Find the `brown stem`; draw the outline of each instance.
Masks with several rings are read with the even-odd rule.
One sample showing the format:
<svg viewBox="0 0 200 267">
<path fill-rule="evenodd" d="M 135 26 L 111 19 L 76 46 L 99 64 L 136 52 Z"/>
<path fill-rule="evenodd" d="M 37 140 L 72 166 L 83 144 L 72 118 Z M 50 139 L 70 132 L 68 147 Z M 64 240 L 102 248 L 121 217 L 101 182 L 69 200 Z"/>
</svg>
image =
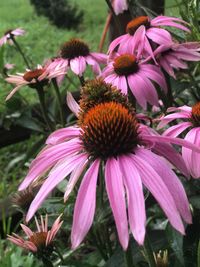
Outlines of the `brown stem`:
<svg viewBox="0 0 200 267">
<path fill-rule="evenodd" d="M 112 17 L 112 13 L 110 12 L 107 17 L 106 20 L 106 21 L 102 34 L 99 46 L 99 52 L 102 52 L 106 37 L 110 24 Z"/>
</svg>

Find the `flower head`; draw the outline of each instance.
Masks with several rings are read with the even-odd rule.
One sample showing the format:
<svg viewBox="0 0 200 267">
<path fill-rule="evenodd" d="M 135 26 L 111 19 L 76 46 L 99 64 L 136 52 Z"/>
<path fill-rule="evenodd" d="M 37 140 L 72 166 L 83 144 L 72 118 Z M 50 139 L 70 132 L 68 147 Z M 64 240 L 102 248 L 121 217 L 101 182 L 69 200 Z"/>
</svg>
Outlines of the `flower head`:
<svg viewBox="0 0 200 267">
<path fill-rule="evenodd" d="M 131 54 L 121 54 L 117 53 L 105 68 L 102 72 L 102 76 L 106 82 L 110 83 L 118 88 L 123 94 L 128 94 L 128 87 L 131 91 L 135 97 L 138 103 L 142 108 L 146 109 L 148 101 L 152 105 L 159 106 L 159 101 L 156 89 L 155 88 L 153 82 L 156 82 L 166 93 L 167 87 L 164 76 L 158 67 L 151 64 L 147 64 L 142 62 L 139 62 L 135 56 Z"/>
<path fill-rule="evenodd" d="M 166 30 L 159 27 L 165 26 L 169 26 L 177 28 L 187 32 L 190 30 L 183 24 L 187 24 L 186 22 L 180 19 L 172 17 L 163 16 L 159 16 L 153 19 L 147 16 L 141 16 L 136 18 L 135 18 L 127 24 L 126 31 L 127 33 L 117 38 L 110 44 L 109 49 L 110 53 L 114 51 L 118 46 L 118 51 L 122 53 L 133 53 L 137 51 L 138 57 L 142 55 L 149 55 L 154 59 L 153 49 L 151 44 L 152 42 L 159 45 L 169 45 L 173 42 L 171 34 Z"/>
<path fill-rule="evenodd" d="M 174 69 L 188 69 L 188 65 L 183 61 L 200 61 L 200 52 L 199 54 L 200 48 L 200 43 L 196 42 L 188 42 L 190 43 L 175 44 L 173 43 L 169 45 L 162 45 L 157 48 L 154 52 L 154 55 L 159 65 L 171 76 L 175 78 L 176 78 L 174 71 Z"/>
<path fill-rule="evenodd" d="M 118 232 L 119 239 L 123 248 L 127 248 L 129 239 L 128 224 L 136 240 L 140 245 L 144 243 L 146 216 L 145 211 L 145 202 L 143 193 L 142 184 L 151 192 L 162 208 L 171 223 L 179 232 L 184 233 L 184 228 L 181 218 L 191 224 L 191 217 L 188 201 L 183 186 L 170 167 L 162 158 L 169 159 L 175 164 L 183 169 L 185 168 L 182 160 L 173 149 L 169 143 L 175 143 L 199 151 L 199 149 L 187 142 L 177 138 L 163 137 L 138 122 L 136 115 L 129 106 L 120 102 L 119 97 L 115 100 L 99 103 L 86 110 L 84 115 L 79 122 L 79 126 L 73 126 L 57 130 L 48 137 L 45 148 L 32 163 L 28 174 L 20 186 L 19 190 L 23 190 L 32 182 L 48 172 L 47 178 L 30 206 L 27 216 L 27 222 L 31 218 L 51 191 L 66 177 L 70 175 L 64 197 L 66 202 L 79 178 L 83 177 L 75 204 L 71 236 L 72 248 L 78 247 L 91 227 L 95 215 L 97 182 L 101 164 L 103 167 L 106 189 Z M 82 110 L 71 96 L 69 105 L 78 115 L 84 112 L 85 104 Z M 126 96 L 121 94 L 121 98 L 124 98 L 124 103 L 128 102 Z M 88 97 L 92 96 L 87 89 Z M 126 210 L 126 198 L 128 208 Z M 90 88 L 90 92 L 95 91 Z"/>
<path fill-rule="evenodd" d="M 24 30 L 20 28 L 17 28 L 13 30 L 12 29 L 8 30 L 4 33 L 4 35 L 0 40 L 0 47 L 4 44 L 6 44 L 9 40 L 12 44 L 12 39 L 16 36 L 24 35 L 25 33 L 25 31 Z"/>
<path fill-rule="evenodd" d="M 178 108 L 169 108 L 168 110 L 169 114 L 160 118 L 160 122 L 157 128 L 161 128 L 165 126 L 171 122 L 176 119 L 184 120 L 184 121 L 177 124 L 168 128 L 163 134 L 165 136 L 176 137 L 185 132 L 186 132 L 184 139 L 192 143 L 198 147 L 199 147 L 200 143 L 200 102 L 198 102 L 192 107 L 187 106 L 183 106 Z M 186 165 L 190 173 L 193 178 L 200 178 L 200 168 L 199 164 L 200 160 L 200 154 L 183 147 L 182 150 L 182 155 Z"/>
<path fill-rule="evenodd" d="M 32 70 L 28 70 L 24 73 L 20 73 L 16 75 L 9 75 L 8 78 L 4 79 L 11 84 L 15 84 L 16 86 L 9 94 L 6 98 L 6 100 L 8 100 L 22 87 L 27 85 L 32 88 L 36 88 L 39 86 L 37 85 L 43 86 L 47 84 L 51 79 L 59 76 L 63 74 L 63 73 L 62 69 L 59 69 L 59 68 L 53 72 L 50 73 L 46 71 L 46 69 L 39 65 L 38 66 L 37 68 Z"/>
<path fill-rule="evenodd" d="M 106 63 L 107 59 L 107 55 L 100 53 L 90 52 L 88 45 L 81 40 L 76 38 L 74 38 L 62 44 L 59 54 L 59 55 L 52 63 L 51 62 L 47 68 L 47 71 L 51 70 L 55 70 L 57 67 L 61 67 L 66 73 L 69 68 L 77 75 L 82 76 L 86 69 L 87 64 L 91 66 L 94 73 L 99 74 L 101 70 L 99 64 L 104 63 Z"/>
<path fill-rule="evenodd" d="M 61 215 L 57 218 L 52 227 L 49 231 L 48 228 L 48 217 L 46 214 L 45 220 L 44 220 L 41 215 L 41 224 L 39 224 L 37 219 L 35 216 L 35 220 L 37 228 L 37 232 L 34 232 L 24 224 L 21 224 L 21 227 L 27 236 L 26 238 L 23 238 L 16 234 L 10 235 L 8 235 L 8 240 L 9 240 L 13 243 L 22 248 L 30 251 L 37 255 L 39 257 L 43 257 L 46 253 L 47 255 L 53 251 L 53 241 L 63 222 L 64 221 L 60 221 L 61 217 Z"/>
</svg>

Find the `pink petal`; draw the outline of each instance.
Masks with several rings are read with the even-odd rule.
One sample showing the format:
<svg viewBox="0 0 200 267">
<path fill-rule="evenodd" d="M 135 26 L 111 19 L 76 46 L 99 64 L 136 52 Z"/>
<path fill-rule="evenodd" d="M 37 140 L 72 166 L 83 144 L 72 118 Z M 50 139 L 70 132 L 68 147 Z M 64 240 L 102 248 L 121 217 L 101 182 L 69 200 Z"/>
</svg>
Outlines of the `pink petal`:
<svg viewBox="0 0 200 267">
<path fill-rule="evenodd" d="M 83 160 L 74 170 L 71 174 L 70 177 L 69 181 L 68 181 L 66 189 L 65 188 L 64 201 L 66 202 L 68 198 L 75 186 L 78 180 L 82 173 L 85 168 L 88 161 L 84 159 Z"/>
<path fill-rule="evenodd" d="M 113 52 L 114 50 L 121 42 L 125 42 L 128 36 L 128 34 L 123 34 L 125 35 L 122 35 L 112 41 L 109 47 L 108 52 L 109 53 Z"/>
<path fill-rule="evenodd" d="M 148 162 L 148 163 L 156 172 L 162 179 L 165 184 L 166 185 L 174 200 L 178 210 L 180 213 L 182 217 L 187 223 L 191 223 L 192 221 L 191 213 L 190 211 L 189 204 L 184 188 L 179 179 L 174 173 L 168 166 L 162 158 L 153 153 L 149 150 L 141 148 L 137 150 L 137 155 L 138 155 L 144 160 Z"/>
<path fill-rule="evenodd" d="M 34 234 L 33 233 L 30 228 L 29 228 L 25 225 L 24 224 L 20 224 L 23 230 L 28 237 L 30 237 Z"/>
<path fill-rule="evenodd" d="M 128 78 L 128 83 L 131 91 L 135 97 L 139 105 L 145 110 L 146 110 L 147 105 L 147 101 L 145 96 L 146 94 L 146 93 L 143 86 L 143 82 L 141 78 L 139 76 L 135 75 L 129 75 Z"/>
<path fill-rule="evenodd" d="M 92 52 L 91 54 L 90 52 L 91 57 L 93 57 L 98 63 L 102 64 L 106 64 L 108 60 L 108 55 L 101 53 Z"/>
<path fill-rule="evenodd" d="M 70 66 L 72 70 L 76 75 L 81 76 L 82 76 L 82 75 L 86 68 L 86 61 L 84 57 L 80 56 L 71 60 L 70 61 Z"/>
<path fill-rule="evenodd" d="M 129 239 L 128 226 L 126 210 L 125 196 L 125 192 L 123 183 L 122 176 L 119 166 L 118 161 L 113 158 L 107 160 L 105 168 L 105 178 L 106 188 L 110 204 L 114 217 L 120 242 L 124 250 L 126 250 L 128 246 Z"/>
<path fill-rule="evenodd" d="M 99 160 L 95 160 L 88 170 L 84 176 L 78 192 L 78 195 L 75 203 L 73 221 L 71 235 L 72 249 L 73 249 L 77 248 L 82 241 L 89 230 L 92 224 L 94 217 L 96 202 L 96 187 L 97 181 L 100 162 Z"/>
<path fill-rule="evenodd" d="M 172 126 L 167 129 L 163 134 L 163 136 L 167 136 L 176 137 L 179 135 L 189 127 L 192 125 L 190 122 L 183 122 L 181 123 L 180 123 L 177 125 Z"/>
<path fill-rule="evenodd" d="M 26 221 L 29 221 L 48 195 L 62 180 L 72 172 L 74 168 L 79 165 L 84 157 L 86 161 L 87 156 L 83 154 L 72 156 L 71 156 L 64 160 L 62 164 L 58 165 L 57 168 L 55 167 L 50 172 L 48 177 L 43 184 L 40 189 L 36 196 L 32 202 L 26 217 Z"/>
<path fill-rule="evenodd" d="M 182 155 L 185 162 L 193 178 L 200 178 L 200 153 L 197 153 L 187 148 L 183 147 L 182 150 Z M 185 137 L 185 141 L 186 140 L 194 144 L 195 146 L 200 147 L 200 128 L 198 127 L 190 130 Z"/>
<path fill-rule="evenodd" d="M 44 152 L 40 153 L 38 157 L 34 160 L 29 171 L 27 175 L 21 184 L 18 190 L 23 190 L 33 181 L 37 178 L 42 175 L 47 171 L 55 164 L 60 160 L 66 157 L 70 154 L 80 151 L 81 146 L 77 142 L 77 140 L 72 140 L 65 143 L 62 143 L 49 148 L 49 149 L 44 150 Z"/>
<path fill-rule="evenodd" d="M 23 85 L 19 85 L 13 89 L 8 95 L 6 98 L 6 102 L 7 101 L 19 90 L 22 86 Z"/>
<path fill-rule="evenodd" d="M 125 182 L 127 194 L 128 208 L 129 221 L 131 230 L 136 241 L 137 241 L 139 245 L 143 245 L 144 241 L 145 233 L 145 225 L 146 221 L 145 206 L 143 191 L 141 179 L 140 175 L 134 163 L 131 158 L 132 157 L 126 156 L 120 156 L 119 159 L 120 165 L 123 175 Z"/>
<path fill-rule="evenodd" d="M 161 156 L 165 158 L 174 166 L 178 169 L 179 169 L 181 173 L 183 173 L 187 178 L 189 175 L 189 173 L 182 157 L 176 150 L 172 145 L 165 143 L 160 142 L 156 142 L 153 148 L 152 147 L 152 151 Z"/>
<path fill-rule="evenodd" d="M 167 44 L 171 44 L 173 42 L 171 36 L 169 32 L 163 29 L 159 28 L 149 28 L 146 33 L 147 37 L 156 43 L 162 45 L 162 44 L 166 45 Z"/>
<path fill-rule="evenodd" d="M 75 100 L 71 93 L 69 92 L 67 92 L 67 104 L 69 108 L 76 116 L 77 118 L 79 113 L 80 112 L 80 108 L 78 104 Z"/>
<path fill-rule="evenodd" d="M 144 184 L 149 190 L 158 202 L 161 207 L 165 213 L 173 227 L 183 234 L 184 234 L 184 227 L 182 222 L 180 216 L 173 198 L 167 187 L 160 176 L 158 174 L 151 166 L 148 162 L 142 159 L 142 157 L 138 156 L 136 152 L 136 155 L 131 156 L 141 176 L 141 178 Z"/>
<path fill-rule="evenodd" d="M 67 140 L 71 138 L 76 137 L 80 135 L 80 128 L 72 126 L 66 128 L 62 128 L 55 131 L 47 138 L 46 143 L 48 145 L 55 145 Z"/>
</svg>

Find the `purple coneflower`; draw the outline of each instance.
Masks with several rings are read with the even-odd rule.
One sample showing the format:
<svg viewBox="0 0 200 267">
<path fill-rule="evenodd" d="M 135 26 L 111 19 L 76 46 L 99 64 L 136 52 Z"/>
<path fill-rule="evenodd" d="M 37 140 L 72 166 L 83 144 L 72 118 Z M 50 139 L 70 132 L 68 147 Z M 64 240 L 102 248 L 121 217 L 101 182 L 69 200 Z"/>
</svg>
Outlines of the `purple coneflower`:
<svg viewBox="0 0 200 267">
<path fill-rule="evenodd" d="M 118 49 L 119 52 L 126 53 L 129 51 L 133 52 L 137 51 L 139 57 L 144 51 L 153 58 L 154 58 L 152 47 L 150 41 L 152 41 L 156 44 L 162 44 L 167 45 L 173 43 L 171 35 L 167 30 L 160 28 L 160 26 L 170 26 L 189 32 L 190 30 L 182 24 L 187 24 L 186 22 L 178 18 L 163 16 L 159 16 L 153 19 L 147 16 L 141 16 L 132 20 L 127 24 L 126 31 L 127 33 L 117 38 L 110 44 L 109 48 L 109 52 L 113 52 L 116 47 L 119 46 Z"/>
<path fill-rule="evenodd" d="M 176 137 L 183 133 L 186 129 L 187 130 L 187 134 L 185 135 L 184 139 L 192 143 L 198 147 L 200 146 L 200 102 L 199 102 L 192 107 L 186 106 L 184 106 L 176 108 L 170 108 L 169 107 L 168 112 L 173 112 L 170 114 L 165 116 L 160 119 L 161 121 L 158 126 L 158 128 L 162 128 L 163 127 L 172 121 L 176 119 L 183 119 L 184 121 L 185 122 L 180 122 L 176 125 L 170 127 L 165 131 L 163 135 L 165 136 Z M 200 154 L 188 149 L 184 147 L 182 147 L 182 155 L 186 165 L 190 173 L 193 178 L 200 178 Z"/>
<path fill-rule="evenodd" d="M 116 15 L 118 15 L 122 13 L 126 10 L 128 9 L 128 5 L 127 0 L 113 0 L 112 3 L 112 5 Z"/>
<path fill-rule="evenodd" d="M 52 227 L 51 230 L 48 230 L 48 217 L 46 214 L 45 220 L 44 220 L 41 215 L 41 222 L 40 226 L 37 219 L 35 216 L 35 220 L 37 228 L 37 232 L 34 232 L 24 224 L 21 224 L 21 227 L 26 235 L 27 235 L 27 238 L 25 239 L 14 233 L 12 234 L 14 235 L 8 235 L 8 240 L 20 247 L 21 247 L 34 253 L 41 253 L 39 254 L 45 253 L 46 249 L 47 249 L 52 246 L 53 241 L 63 222 L 64 221 L 60 221 L 61 215 L 57 218 Z"/>
<path fill-rule="evenodd" d="M 38 66 L 37 68 L 32 70 L 28 70 L 24 73 L 19 73 L 16 75 L 8 75 L 8 78 L 4 79 L 9 83 L 17 85 L 16 86 L 8 95 L 6 98 L 6 100 L 8 100 L 22 87 L 27 85 L 32 88 L 36 88 L 39 84 L 43 86 L 44 85 L 45 85 L 53 78 L 63 75 L 63 70 L 58 68 L 50 73 L 46 72 L 46 69 L 39 65 Z M 42 76 L 42 79 L 39 78 Z M 45 76 L 44 74 L 45 72 Z"/>
<path fill-rule="evenodd" d="M 25 31 L 24 30 L 20 28 L 15 28 L 17 29 L 11 30 L 6 31 L 4 35 L 0 40 L 0 47 L 4 44 L 6 44 L 9 40 L 12 44 L 12 38 L 14 38 L 16 36 L 24 35 L 25 33 Z"/>
<path fill-rule="evenodd" d="M 64 43 L 61 48 L 59 56 L 53 60 L 49 65 L 48 63 L 47 71 L 51 71 L 57 69 L 57 67 L 62 68 L 63 68 L 66 73 L 69 68 L 75 73 L 75 74 L 81 77 L 85 71 L 86 69 L 87 64 L 91 66 L 94 73 L 99 74 L 101 71 L 99 64 L 104 63 L 106 63 L 107 59 L 107 55 L 100 53 L 90 52 L 88 45 L 82 41 L 78 39 L 74 38 L 69 41 Z"/>
<path fill-rule="evenodd" d="M 18 190 L 23 190 L 33 181 L 47 173 L 47 177 L 32 203 L 27 214 L 26 220 L 29 221 L 48 195 L 65 177 L 70 176 L 64 197 L 66 201 L 78 180 L 82 175 L 82 179 L 75 204 L 71 236 L 72 248 L 78 247 L 91 227 L 95 215 L 97 181 L 101 166 L 105 176 L 106 189 L 116 225 L 120 242 L 123 248 L 127 248 L 129 239 L 128 224 L 137 242 L 142 245 L 144 241 L 146 217 L 145 210 L 145 203 L 142 184 L 149 190 L 158 202 L 174 228 L 184 234 L 184 227 L 181 219 L 191 224 L 191 217 L 188 201 L 183 186 L 164 158 L 170 157 L 170 152 L 164 150 L 161 157 L 153 152 L 153 147 L 160 143 L 173 143 L 185 146 L 199 151 L 195 146 L 181 139 L 155 135 L 145 126 L 139 123 L 132 108 L 125 97 L 116 89 L 99 80 L 86 84 L 86 96 L 84 96 L 84 86 L 82 93 L 82 99 L 79 107 L 73 103 L 69 104 L 79 116 L 79 126 L 72 126 L 58 130 L 51 134 L 46 142 L 46 146 L 31 164 L 29 172 Z M 100 102 L 96 105 L 96 99 Z"/>
<path fill-rule="evenodd" d="M 175 43 L 168 45 L 162 45 L 157 48 L 154 52 L 154 55 L 158 64 L 171 76 L 174 78 L 176 78 L 175 74 L 173 69 L 178 69 L 176 70 L 183 69 L 188 69 L 188 65 L 183 61 L 199 61 L 200 59 L 200 52 L 199 54 L 200 48 L 200 43 L 198 42 L 187 42 L 189 43 L 175 44 Z"/>
<path fill-rule="evenodd" d="M 102 76 L 107 83 L 111 83 L 122 91 L 122 93 L 127 94 L 129 88 L 136 99 L 138 103 L 143 109 L 147 109 L 147 102 L 155 106 L 159 106 L 159 101 L 158 97 L 157 92 L 153 83 L 155 82 L 163 89 L 166 94 L 167 90 L 167 87 L 164 76 L 159 67 L 151 64 L 147 64 L 142 62 L 138 62 L 137 58 L 131 54 L 116 54 L 112 61 L 110 61 L 102 72 Z"/>
</svg>

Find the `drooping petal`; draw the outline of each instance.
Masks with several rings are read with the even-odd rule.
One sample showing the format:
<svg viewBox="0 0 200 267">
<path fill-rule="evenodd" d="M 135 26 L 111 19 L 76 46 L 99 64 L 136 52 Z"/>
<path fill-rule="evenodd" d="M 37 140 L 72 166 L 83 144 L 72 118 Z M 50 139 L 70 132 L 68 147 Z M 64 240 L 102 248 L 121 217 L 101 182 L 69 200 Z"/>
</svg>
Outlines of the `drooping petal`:
<svg viewBox="0 0 200 267">
<path fill-rule="evenodd" d="M 78 194 L 75 205 L 74 210 L 73 222 L 72 226 L 71 237 L 72 248 L 74 249 L 77 248 L 82 241 L 89 230 L 92 224 L 94 216 L 96 204 L 96 187 L 100 162 L 99 160 L 95 160 L 90 167 L 84 176 L 78 192 Z"/>
<path fill-rule="evenodd" d="M 191 122 L 184 122 L 180 123 L 176 125 L 169 127 L 163 134 L 163 136 L 167 136 L 176 137 L 179 135 L 189 127 L 192 125 Z"/>
<path fill-rule="evenodd" d="M 32 163 L 28 173 L 21 184 L 20 185 L 18 190 L 23 190 L 28 187 L 29 184 L 37 178 L 42 175 L 47 171 L 55 164 L 60 160 L 66 157 L 70 154 L 72 155 L 76 152 L 80 151 L 81 145 L 74 139 L 73 139 L 69 141 L 68 142 L 59 144 L 49 148 L 40 153 Z"/>
<path fill-rule="evenodd" d="M 84 153 L 79 155 L 71 156 L 64 160 L 64 162 L 53 168 L 49 174 L 48 178 L 44 182 L 36 196 L 32 202 L 26 217 L 26 221 L 29 221 L 48 195 L 62 180 L 72 172 L 74 168 L 79 165 L 83 158 L 87 159 L 87 157 Z"/>
<path fill-rule="evenodd" d="M 191 223 L 192 222 L 192 218 L 189 206 L 189 204 L 184 188 L 179 179 L 169 167 L 162 158 L 153 153 L 149 150 L 141 148 L 137 150 L 137 155 L 139 155 L 143 160 L 147 161 L 150 165 L 162 179 L 167 187 L 172 196 L 174 200 L 178 210 L 180 213 L 182 217 L 187 223 Z"/>
<path fill-rule="evenodd" d="M 145 206 L 144 198 L 141 179 L 140 175 L 134 163 L 131 158 L 132 157 L 126 156 L 120 156 L 119 159 L 120 165 L 123 175 L 126 187 L 127 194 L 128 198 L 128 212 L 129 220 L 131 231 L 132 232 L 135 239 L 138 243 L 139 245 L 143 245 L 144 241 L 145 233 L 145 225 L 146 221 Z"/>
<path fill-rule="evenodd" d="M 69 108 L 76 116 L 77 118 L 78 116 L 78 114 L 80 110 L 80 108 L 78 104 L 70 92 L 67 92 L 67 104 Z"/>
<path fill-rule="evenodd" d="M 169 44 L 173 42 L 171 36 L 169 32 L 163 29 L 159 28 L 149 28 L 146 33 L 147 37 L 152 40 L 156 43 L 162 45 L 162 44 L 166 45 L 164 44 Z"/>
<path fill-rule="evenodd" d="M 165 213 L 173 227 L 183 234 L 184 234 L 184 227 L 180 216 L 173 198 L 167 187 L 160 176 L 159 175 L 151 166 L 147 161 L 142 159 L 142 157 L 138 156 L 136 152 L 136 155 L 131 156 L 134 163 L 136 165 L 139 172 L 142 180 L 144 184 L 149 190 L 158 202 L 161 207 Z"/>
<path fill-rule="evenodd" d="M 105 168 L 105 178 L 106 188 L 110 204 L 114 217 L 120 242 L 124 250 L 126 250 L 128 246 L 129 239 L 128 226 L 126 210 L 125 196 L 124 183 L 123 185 L 122 175 L 120 170 L 119 165 L 117 160 L 113 158 L 107 160 Z"/>
<path fill-rule="evenodd" d="M 74 126 L 70 126 L 66 128 L 62 128 L 55 131 L 51 134 L 49 136 L 46 141 L 46 144 L 49 145 L 55 145 L 60 143 L 64 141 L 70 139 L 68 138 L 78 137 L 80 133 L 80 128 Z"/>
<path fill-rule="evenodd" d="M 200 154 L 185 147 L 183 147 L 182 150 L 182 155 L 185 162 L 193 178 L 200 178 Z M 198 147 L 200 147 L 200 128 L 198 127 L 197 127 L 190 130 L 185 137 L 185 141 L 186 140 L 192 143 Z"/>
<path fill-rule="evenodd" d="M 84 57 L 80 56 L 76 58 L 70 60 L 70 66 L 72 70 L 76 75 L 81 76 L 82 76 L 82 75 L 86 68 L 86 61 Z"/>
</svg>

